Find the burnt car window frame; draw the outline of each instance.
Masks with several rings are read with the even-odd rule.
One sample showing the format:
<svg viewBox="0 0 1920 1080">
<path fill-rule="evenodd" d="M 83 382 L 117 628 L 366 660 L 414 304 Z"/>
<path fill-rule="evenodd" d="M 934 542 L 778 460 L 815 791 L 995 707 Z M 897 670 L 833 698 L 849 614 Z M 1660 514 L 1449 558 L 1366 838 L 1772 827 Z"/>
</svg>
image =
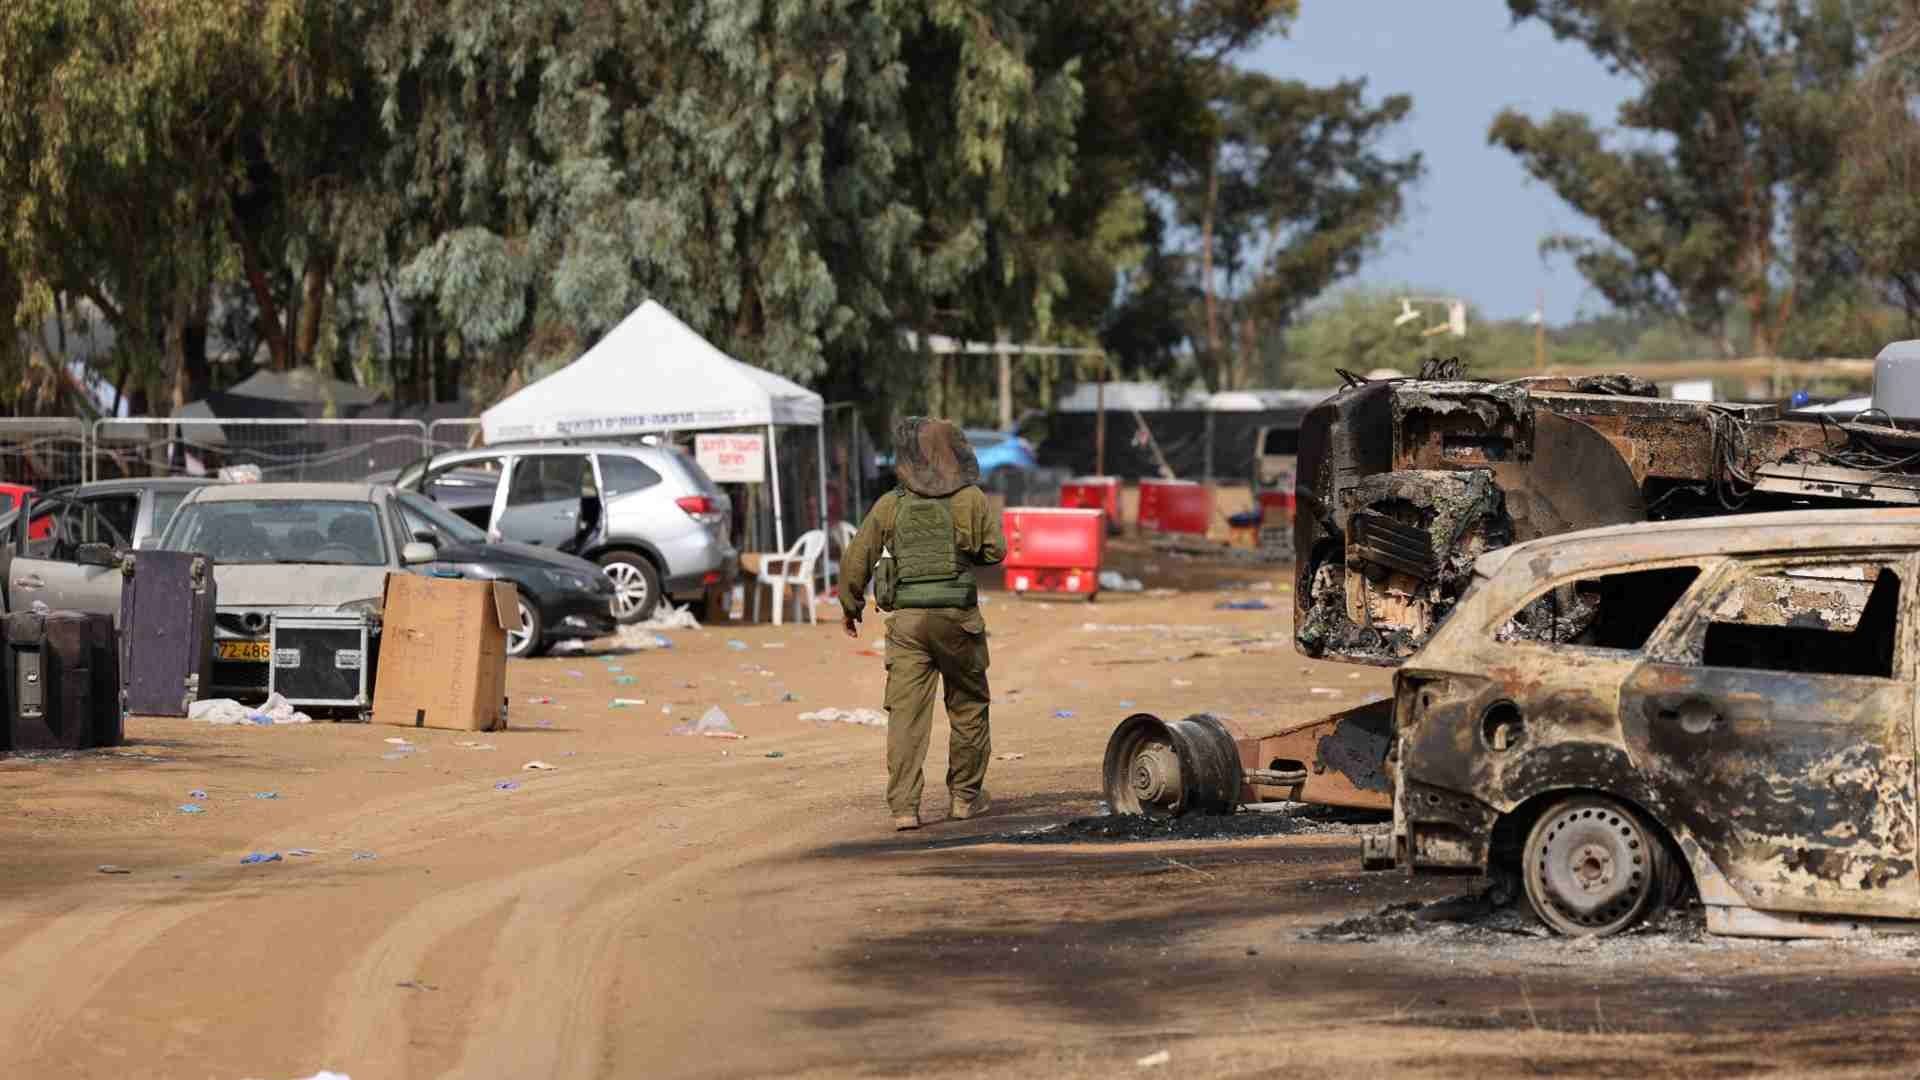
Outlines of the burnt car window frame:
<svg viewBox="0 0 1920 1080">
<path fill-rule="evenodd" d="M 1753 671 L 1806 678 L 1871 679 L 1882 682 L 1912 682 L 1915 678 L 1915 606 L 1916 587 L 1920 585 L 1920 551 L 1905 549 L 1871 549 L 1811 554 L 1777 553 L 1767 555 L 1729 558 L 1719 572 L 1694 587 L 1699 601 L 1682 624 L 1662 628 L 1672 633 L 1664 661 L 1704 668 L 1705 637 L 1721 601 L 1753 579 L 1789 568 L 1824 565 L 1878 564 L 1894 569 L 1900 580 L 1900 595 L 1893 638 L 1895 651 L 1891 675 L 1822 672 L 1773 667 L 1730 668 L 1718 664 L 1717 670 Z"/>
<path fill-rule="evenodd" d="M 1678 634 L 1682 626 L 1689 625 L 1693 609 L 1708 588 L 1721 576 L 1729 559 L 1723 556 L 1696 555 L 1593 567 L 1560 573 L 1530 589 L 1521 600 L 1495 609 L 1496 613 L 1480 630 L 1487 644 L 1500 648 L 1519 646 L 1549 649 L 1572 649 L 1590 653 L 1624 656 L 1665 657 L 1663 646 Z M 1499 630 L 1526 608 L 1555 590 L 1578 582 L 1618 575 L 1689 567 L 1696 571 L 1695 577 L 1675 600 L 1639 648 L 1628 648 L 1521 637 L 1500 639 Z"/>
</svg>

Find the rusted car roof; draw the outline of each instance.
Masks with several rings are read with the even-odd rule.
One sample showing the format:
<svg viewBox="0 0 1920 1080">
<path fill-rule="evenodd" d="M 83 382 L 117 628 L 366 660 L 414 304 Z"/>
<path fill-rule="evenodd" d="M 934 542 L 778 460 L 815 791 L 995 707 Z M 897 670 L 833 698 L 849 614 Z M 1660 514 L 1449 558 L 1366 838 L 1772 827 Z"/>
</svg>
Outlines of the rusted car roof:
<svg viewBox="0 0 1920 1080">
<path fill-rule="evenodd" d="M 1841 510 L 1802 510 L 1610 526 L 1542 538 L 1490 551 L 1476 561 L 1475 572 L 1490 578 L 1511 560 L 1551 555 L 1557 573 L 1643 561 L 1709 555 L 1742 555 L 1774 551 L 1920 547 L 1920 508 L 1868 508 Z"/>
</svg>

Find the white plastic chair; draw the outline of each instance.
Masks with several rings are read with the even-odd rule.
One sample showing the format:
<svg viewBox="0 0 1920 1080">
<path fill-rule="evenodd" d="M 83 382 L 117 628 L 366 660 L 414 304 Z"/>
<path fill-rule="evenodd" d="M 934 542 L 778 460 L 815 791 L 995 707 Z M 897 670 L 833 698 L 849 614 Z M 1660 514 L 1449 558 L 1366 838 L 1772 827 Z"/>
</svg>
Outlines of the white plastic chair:
<svg viewBox="0 0 1920 1080">
<path fill-rule="evenodd" d="M 762 586 L 769 588 L 774 601 L 774 625 L 782 625 L 788 586 L 800 589 L 806 600 L 806 609 L 809 621 L 817 623 L 816 607 L 818 594 L 815 583 L 816 565 L 822 558 L 826 544 L 826 533 L 816 529 L 803 534 L 786 553 L 764 559 L 757 573 L 752 594 L 753 608 L 749 617 L 757 619 L 758 600 Z"/>
<path fill-rule="evenodd" d="M 836 553 L 843 556 L 857 534 L 857 528 L 847 521 L 838 521 L 831 526 L 829 532 L 830 542 L 824 562 L 825 572 L 824 588 L 831 595 L 835 582 L 840 578 L 841 561 L 835 557 Z"/>
</svg>

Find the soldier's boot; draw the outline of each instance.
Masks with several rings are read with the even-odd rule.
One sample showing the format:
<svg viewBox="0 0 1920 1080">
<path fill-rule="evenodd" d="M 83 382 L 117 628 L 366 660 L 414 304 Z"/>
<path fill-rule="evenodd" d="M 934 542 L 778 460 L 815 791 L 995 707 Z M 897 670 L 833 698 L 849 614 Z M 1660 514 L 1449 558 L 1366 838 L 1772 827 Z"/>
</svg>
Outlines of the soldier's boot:
<svg viewBox="0 0 1920 1080">
<path fill-rule="evenodd" d="M 917 813 L 902 815 L 895 815 L 892 820 L 894 829 L 898 831 L 915 830 L 921 828 L 921 822 Z"/>
<path fill-rule="evenodd" d="M 990 794 L 983 788 L 971 801 L 953 798 L 950 809 L 950 817 L 955 820 L 965 820 L 984 815 L 990 808 Z"/>
</svg>

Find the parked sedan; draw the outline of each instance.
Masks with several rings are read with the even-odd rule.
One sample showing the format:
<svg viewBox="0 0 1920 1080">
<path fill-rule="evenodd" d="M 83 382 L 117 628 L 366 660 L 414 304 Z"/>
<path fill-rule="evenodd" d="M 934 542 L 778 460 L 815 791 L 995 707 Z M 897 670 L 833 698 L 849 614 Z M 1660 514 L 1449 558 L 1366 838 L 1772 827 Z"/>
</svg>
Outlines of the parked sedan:
<svg viewBox="0 0 1920 1080">
<path fill-rule="evenodd" d="M 1712 932 L 1764 936 L 1831 936 L 1875 918 L 1920 919 L 1915 800 L 1916 678 L 1920 676 L 1920 510 L 1809 510 L 1593 529 L 1499 549 L 1477 560 L 1472 585 L 1434 636 L 1396 673 L 1393 831 L 1365 839 L 1368 865 L 1402 865 L 1416 872 L 1513 874 L 1539 919 L 1562 935 L 1605 935 L 1628 929 L 1696 887 Z"/>
</svg>

